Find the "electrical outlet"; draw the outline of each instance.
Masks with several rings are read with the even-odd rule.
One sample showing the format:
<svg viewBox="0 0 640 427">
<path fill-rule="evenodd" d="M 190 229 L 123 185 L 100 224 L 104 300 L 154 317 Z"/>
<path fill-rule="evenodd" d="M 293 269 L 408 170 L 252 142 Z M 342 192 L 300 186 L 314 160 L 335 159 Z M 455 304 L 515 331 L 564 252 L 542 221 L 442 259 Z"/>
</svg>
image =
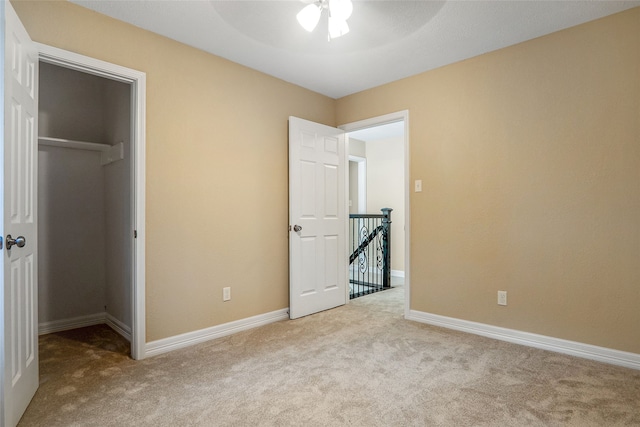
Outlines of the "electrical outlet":
<svg viewBox="0 0 640 427">
<path fill-rule="evenodd" d="M 230 287 L 226 287 L 224 288 L 223 289 L 223 301 L 227 301 L 231 300 L 231 291 Z"/>
<path fill-rule="evenodd" d="M 497 301 L 498 305 L 502 305 L 506 306 L 507 304 L 507 291 L 498 291 L 497 296 Z"/>
</svg>

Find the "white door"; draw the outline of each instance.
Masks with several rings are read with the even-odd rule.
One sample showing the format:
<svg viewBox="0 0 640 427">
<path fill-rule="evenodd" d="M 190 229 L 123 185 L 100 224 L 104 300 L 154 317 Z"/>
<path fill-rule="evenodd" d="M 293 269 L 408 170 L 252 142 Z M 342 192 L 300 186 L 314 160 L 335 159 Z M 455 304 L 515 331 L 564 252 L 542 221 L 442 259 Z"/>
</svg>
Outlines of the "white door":
<svg viewBox="0 0 640 427">
<path fill-rule="evenodd" d="M 346 304 L 347 269 L 346 240 L 347 236 L 346 173 L 345 135 L 341 130 L 297 118 L 289 117 L 289 198 L 290 240 L 290 318 L 293 319 Z"/>
<path fill-rule="evenodd" d="M 37 304 L 37 205 L 37 112 L 38 52 L 9 2 L 5 1 L 4 43 L 5 51 L 3 72 L 4 96 L 4 155 L 3 210 L 3 259 L 4 335 L 3 398 L 4 426 L 13 426 L 17 424 L 38 387 Z"/>
</svg>

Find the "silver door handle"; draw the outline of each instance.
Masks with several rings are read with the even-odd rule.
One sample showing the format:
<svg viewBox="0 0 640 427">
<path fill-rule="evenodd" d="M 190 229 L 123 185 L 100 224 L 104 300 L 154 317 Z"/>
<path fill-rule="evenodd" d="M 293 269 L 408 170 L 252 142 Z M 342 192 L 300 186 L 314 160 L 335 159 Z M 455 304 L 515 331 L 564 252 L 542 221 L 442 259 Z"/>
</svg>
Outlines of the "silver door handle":
<svg viewBox="0 0 640 427">
<path fill-rule="evenodd" d="M 12 246 L 16 245 L 20 248 L 24 247 L 26 243 L 26 239 L 22 236 L 20 236 L 14 239 L 12 237 L 9 233 L 6 237 L 6 246 L 7 250 L 10 250 Z"/>
<path fill-rule="evenodd" d="M 302 226 L 296 225 L 295 224 L 293 228 L 294 232 L 300 232 L 302 230 Z"/>
</svg>

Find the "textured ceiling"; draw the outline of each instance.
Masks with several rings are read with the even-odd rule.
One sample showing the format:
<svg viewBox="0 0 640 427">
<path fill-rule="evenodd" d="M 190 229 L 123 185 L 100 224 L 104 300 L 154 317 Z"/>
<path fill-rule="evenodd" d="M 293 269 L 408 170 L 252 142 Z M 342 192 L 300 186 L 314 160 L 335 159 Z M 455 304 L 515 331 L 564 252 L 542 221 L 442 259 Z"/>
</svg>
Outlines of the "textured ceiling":
<svg viewBox="0 0 640 427">
<path fill-rule="evenodd" d="M 146 0 L 70 0 L 75 3 L 132 24 L 331 97 L 337 98 L 576 25 L 640 5 L 640 0 L 617 1 L 605 0 L 481 1 L 438 0 L 408 1 L 354 0 L 354 12 L 348 23 L 352 32 L 328 43 L 326 28 L 322 21 L 314 33 L 307 33 L 298 24 L 294 16 L 306 4 L 296 0 L 285 1 Z"/>
</svg>

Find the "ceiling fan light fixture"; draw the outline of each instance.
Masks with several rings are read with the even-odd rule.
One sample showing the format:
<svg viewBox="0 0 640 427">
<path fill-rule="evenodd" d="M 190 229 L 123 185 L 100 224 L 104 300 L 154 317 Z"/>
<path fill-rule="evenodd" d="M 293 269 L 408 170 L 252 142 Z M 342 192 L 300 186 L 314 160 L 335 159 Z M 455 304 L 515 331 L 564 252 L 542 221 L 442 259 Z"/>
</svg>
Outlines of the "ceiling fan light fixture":
<svg viewBox="0 0 640 427">
<path fill-rule="evenodd" d="M 319 5 L 314 3 L 315 4 L 310 4 L 303 8 L 296 16 L 299 23 L 306 31 L 311 32 L 314 30 L 320 20 L 322 9 Z"/>
<path fill-rule="evenodd" d="M 346 21 L 330 16 L 328 22 L 329 38 L 334 39 L 343 36 L 349 32 L 349 27 Z"/>
<path fill-rule="evenodd" d="M 342 21 L 346 21 L 351 15 L 353 11 L 353 4 L 351 0 L 329 0 L 329 9 L 331 17 L 335 18 Z"/>
</svg>

